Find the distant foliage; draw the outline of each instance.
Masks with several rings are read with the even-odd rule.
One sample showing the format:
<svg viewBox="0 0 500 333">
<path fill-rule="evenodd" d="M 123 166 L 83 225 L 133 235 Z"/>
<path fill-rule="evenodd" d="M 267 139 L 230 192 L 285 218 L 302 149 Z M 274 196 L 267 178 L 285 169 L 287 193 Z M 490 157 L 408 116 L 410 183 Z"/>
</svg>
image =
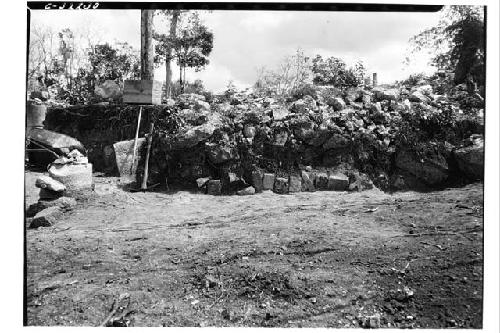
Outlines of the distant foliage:
<svg viewBox="0 0 500 333">
<path fill-rule="evenodd" d="M 269 95 L 284 96 L 288 96 L 293 92 L 300 88 L 312 83 L 312 76 L 310 60 L 301 49 L 298 49 L 294 55 L 286 56 L 280 64 L 274 69 L 268 69 L 263 67 L 258 70 L 257 79 L 254 87 L 259 93 L 263 93 Z"/>
<path fill-rule="evenodd" d="M 358 86 L 364 83 L 364 78 L 366 71 L 364 64 L 360 61 L 356 63 L 354 67 L 347 67 L 346 63 L 341 58 L 331 57 L 324 59 L 321 55 L 317 55 L 312 61 L 312 71 L 314 76 L 313 81 L 315 84 L 322 85 L 332 85 L 341 88 Z"/>
<path fill-rule="evenodd" d="M 448 6 L 443 9 L 441 18 L 437 25 L 427 29 L 410 39 L 411 46 L 410 53 L 413 54 L 425 48 L 431 49 L 436 55 L 431 59 L 431 64 L 442 70 L 446 70 L 454 72 L 454 83 L 459 84 L 464 82 L 471 81 L 480 86 L 484 86 L 485 80 L 485 39 L 484 8 L 481 6 L 462 6 Z M 410 62 L 409 56 L 406 62 Z"/>
<path fill-rule="evenodd" d="M 155 63 L 158 65 L 165 63 L 165 61 L 176 60 L 179 70 L 181 89 L 185 89 L 186 73 L 186 68 L 192 68 L 196 71 L 202 70 L 205 66 L 209 64 L 209 56 L 213 48 L 213 34 L 206 26 L 202 24 L 197 13 L 192 13 L 185 24 L 181 27 L 175 36 L 155 33 L 153 37 L 156 39 L 157 43 L 155 49 Z"/>
</svg>

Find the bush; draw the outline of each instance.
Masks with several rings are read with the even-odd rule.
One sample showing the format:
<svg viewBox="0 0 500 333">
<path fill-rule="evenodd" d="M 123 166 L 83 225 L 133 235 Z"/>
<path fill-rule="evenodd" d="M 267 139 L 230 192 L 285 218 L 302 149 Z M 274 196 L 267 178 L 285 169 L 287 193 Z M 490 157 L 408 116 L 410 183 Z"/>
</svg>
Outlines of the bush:
<svg viewBox="0 0 500 333">
<path fill-rule="evenodd" d="M 293 100 L 296 100 L 301 99 L 305 96 L 308 95 L 314 98 L 315 99 L 317 99 L 317 90 L 315 86 L 311 84 L 304 84 L 294 89 L 290 92 L 290 94 Z"/>
</svg>

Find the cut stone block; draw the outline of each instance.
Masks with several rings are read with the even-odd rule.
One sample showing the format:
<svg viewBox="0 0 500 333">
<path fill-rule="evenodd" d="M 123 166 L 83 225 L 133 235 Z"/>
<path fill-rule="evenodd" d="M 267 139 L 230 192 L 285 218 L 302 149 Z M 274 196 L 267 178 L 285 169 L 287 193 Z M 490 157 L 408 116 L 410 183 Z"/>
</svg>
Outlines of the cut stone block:
<svg viewBox="0 0 500 333">
<path fill-rule="evenodd" d="M 256 193 L 259 193 L 263 191 L 263 172 L 259 170 L 253 170 L 251 176 L 252 184 L 254 188 Z"/>
<path fill-rule="evenodd" d="M 220 195 L 221 193 L 222 188 L 222 184 L 220 180 L 209 180 L 207 183 L 207 194 L 214 195 Z"/>
<path fill-rule="evenodd" d="M 326 173 L 322 172 L 317 174 L 316 173 L 315 182 L 315 187 L 319 190 L 327 190 L 328 188 L 328 180 L 329 182 L 328 176 Z"/>
<path fill-rule="evenodd" d="M 143 145 L 147 140 L 144 138 L 139 138 L 137 142 L 136 155 L 134 163 L 132 164 L 133 155 L 134 147 L 134 140 L 116 142 L 113 146 L 115 155 L 116 163 L 120 176 L 123 180 L 131 182 L 135 181 L 136 172 L 138 163 L 140 157 L 139 153 Z"/>
<path fill-rule="evenodd" d="M 301 174 L 302 182 L 302 186 L 301 190 L 304 191 L 311 191 L 309 192 L 315 191 L 314 182 L 314 175 L 308 172 L 304 171 L 302 171 Z"/>
<path fill-rule="evenodd" d="M 293 193 L 296 192 L 300 192 L 302 187 L 302 182 L 301 177 L 295 176 L 290 176 L 289 179 L 289 192 Z"/>
<path fill-rule="evenodd" d="M 270 173 L 264 173 L 263 178 L 263 190 L 273 190 L 274 186 L 275 179 L 275 175 Z"/>
<path fill-rule="evenodd" d="M 49 169 L 49 176 L 58 181 L 66 186 L 66 193 L 77 192 L 83 190 L 91 190 L 93 186 L 92 169 L 92 164 L 88 163 L 89 164 L 65 164 L 61 165 L 57 164 L 53 164 Z"/>
<path fill-rule="evenodd" d="M 289 189 L 289 184 L 288 179 L 280 177 L 277 177 L 274 183 L 274 192 L 280 194 L 284 194 L 288 193 Z"/>
<path fill-rule="evenodd" d="M 328 178 L 328 189 L 331 190 L 338 191 L 342 191 L 347 190 L 347 189 L 349 185 L 349 180 L 347 176 L 343 174 L 339 173 L 335 173 L 337 174 L 331 174 Z"/>
</svg>

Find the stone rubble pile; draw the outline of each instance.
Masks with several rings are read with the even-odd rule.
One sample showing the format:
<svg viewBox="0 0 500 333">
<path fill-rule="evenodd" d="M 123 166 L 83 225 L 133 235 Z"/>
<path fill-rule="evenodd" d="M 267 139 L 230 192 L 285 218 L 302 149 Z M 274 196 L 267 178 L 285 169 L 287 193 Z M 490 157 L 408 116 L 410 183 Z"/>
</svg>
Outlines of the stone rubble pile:
<svg viewBox="0 0 500 333">
<path fill-rule="evenodd" d="M 93 189 L 92 168 L 92 164 L 88 163 L 88 158 L 75 149 L 69 153 L 57 159 L 49 165 L 48 171 L 48 175 L 43 175 L 38 178 L 35 183 L 36 187 L 40 188 L 39 199 L 37 203 L 29 207 L 26 214 L 31 220 L 29 227 L 34 228 L 52 226 L 63 213 L 63 212 L 72 208 L 76 205 L 76 200 L 74 197 L 87 193 Z"/>
<path fill-rule="evenodd" d="M 433 133 L 437 137 L 421 142 L 435 152 L 422 155 L 401 143 L 404 128 L 412 118 L 420 117 L 423 122 L 438 119 L 447 110 L 460 115 L 460 109 L 446 96 L 434 94 L 432 86 L 427 83 L 412 88 L 399 87 L 366 89 L 362 88 L 350 88 L 343 91 L 332 87 L 318 87 L 317 97 L 306 95 L 297 100 L 286 101 L 258 95 L 249 90 L 230 95 L 216 96 L 212 103 L 207 103 L 203 95 L 185 94 L 170 102 L 172 113 L 179 120 L 175 131 L 158 129 L 153 150 L 153 182 L 161 182 L 164 177 L 167 181 L 196 185 L 198 179 L 211 179 L 201 186 L 208 193 L 227 193 L 250 194 L 249 185 L 258 193 L 261 181 L 277 193 L 287 193 L 305 189 L 338 190 L 360 190 L 368 187 L 359 178 L 369 179 L 382 188 L 408 188 L 419 182 L 425 186 L 438 186 L 446 183 L 453 172 L 450 159 L 456 158 L 464 162 L 459 164 L 468 177 L 478 178 L 472 170 L 483 167 L 476 153 L 481 152 L 481 148 L 464 150 L 458 142 L 451 143 L 438 138 L 441 133 Z M 343 178 L 342 185 L 328 185 L 330 175 L 339 175 Z M 476 126 L 470 134 L 479 135 L 482 124 Z M 274 181 L 263 179 L 266 173 L 275 175 Z M 302 175 L 308 166 L 314 171 L 311 175 Z M 230 179 L 232 174 L 236 175 L 238 186 Z M 436 132 L 451 130 L 443 127 Z M 471 159 L 480 164 L 471 165 Z M 258 178 L 255 172 L 262 173 Z"/>
</svg>

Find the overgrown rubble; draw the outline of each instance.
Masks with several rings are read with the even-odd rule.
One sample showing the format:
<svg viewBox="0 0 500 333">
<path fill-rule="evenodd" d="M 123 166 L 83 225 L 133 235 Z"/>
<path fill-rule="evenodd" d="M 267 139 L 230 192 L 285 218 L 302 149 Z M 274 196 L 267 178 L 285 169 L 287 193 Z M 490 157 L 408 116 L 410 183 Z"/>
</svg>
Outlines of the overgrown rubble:
<svg viewBox="0 0 500 333">
<path fill-rule="evenodd" d="M 160 106 L 145 107 L 149 114 L 148 118 L 155 123 L 149 178 L 149 184 L 199 188 L 211 194 L 226 193 L 252 194 L 265 189 L 272 189 L 278 193 L 320 190 L 362 190 L 375 185 L 385 190 L 438 188 L 482 179 L 484 150 L 483 138 L 484 127 L 482 101 L 472 101 L 464 107 L 465 85 L 455 87 L 451 95 L 437 95 L 431 84 L 422 83 L 413 87 L 350 88 L 342 90 L 332 87 L 317 87 L 316 91 L 286 100 L 259 95 L 250 91 L 220 95 L 208 101 L 203 95 L 185 94 Z M 98 169 L 116 173 L 114 151 L 110 148 L 114 142 L 133 138 L 138 107 L 118 105 L 82 106 L 69 109 L 55 108 L 49 110 L 46 121 L 48 128 L 76 137 L 89 149 L 89 158 Z M 142 162 L 138 166 L 137 177 L 142 180 Z M 139 133 L 145 134 L 147 124 L 143 123 Z"/>
</svg>

